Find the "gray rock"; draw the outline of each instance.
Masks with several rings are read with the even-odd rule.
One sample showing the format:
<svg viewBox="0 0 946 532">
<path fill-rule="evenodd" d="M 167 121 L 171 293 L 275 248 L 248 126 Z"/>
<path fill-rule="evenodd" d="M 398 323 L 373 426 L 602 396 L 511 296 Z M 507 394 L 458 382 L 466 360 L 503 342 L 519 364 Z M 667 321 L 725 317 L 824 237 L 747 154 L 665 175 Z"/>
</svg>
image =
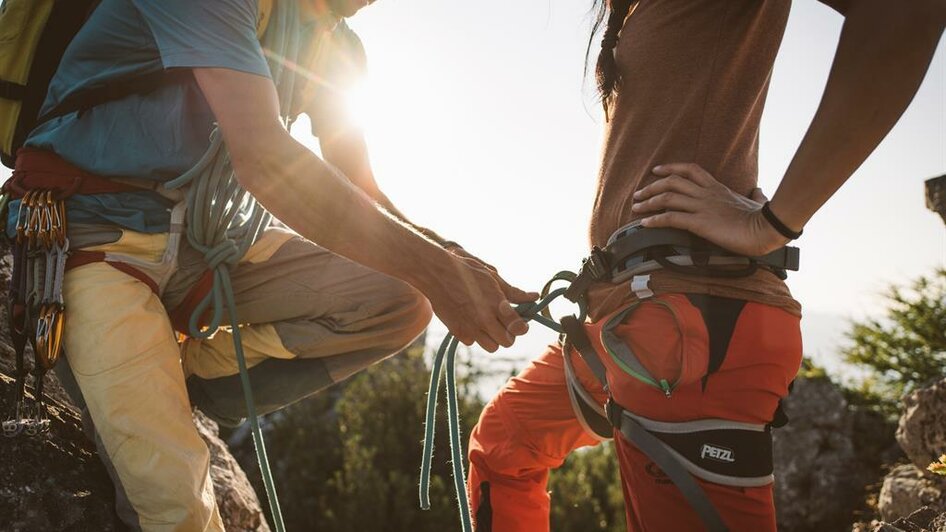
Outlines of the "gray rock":
<svg viewBox="0 0 946 532">
<path fill-rule="evenodd" d="M 904 399 L 904 412 L 900 419 L 896 435 L 898 441 L 908 457 L 919 469 L 924 470 L 932 462 L 946 452 L 946 378 L 933 385 L 914 392 Z"/>
<path fill-rule="evenodd" d="M 946 532 L 946 512 L 940 514 L 930 523 L 929 528 L 932 532 Z"/>
<path fill-rule="evenodd" d="M 245 473 L 229 451 L 226 445 L 220 438 L 218 425 L 198 410 L 194 411 L 194 420 L 198 430 L 211 452 L 211 463 L 210 470 L 219 509 L 227 531 L 232 532 L 255 531 L 266 532 L 270 530 L 264 516 L 257 496 Z"/>
<path fill-rule="evenodd" d="M 97 530 L 106 531 L 121 530 L 122 526 L 114 512 L 114 489 L 104 468 L 95 453 L 94 445 L 84 437 L 79 414 L 70 407 L 51 400 L 49 404 L 51 431 L 41 436 L 8 438 L 0 437 L 0 529 L 15 531 L 54 530 Z M 0 416 L 5 417 L 11 405 L 13 380 L 0 372 Z"/>
<path fill-rule="evenodd" d="M 80 413 L 70 404 L 62 403 L 62 397 L 48 399 L 50 406 L 51 430 L 45 435 L 32 437 L 0 438 L 0 513 L 3 517 L 0 530 L 24 531 L 43 530 L 125 530 L 115 513 L 114 487 L 95 450 L 95 446 L 84 434 Z M 200 412 L 194 412 L 195 425 L 211 452 L 211 475 L 221 516 L 228 531 L 269 531 L 258 499 L 246 475 L 218 435 L 218 426 Z M 6 362 L 0 354 L 0 413 L 5 415 L 8 411 L 13 379 L 4 373 Z"/>
<path fill-rule="evenodd" d="M 910 515 L 920 507 L 928 506 L 931 511 L 941 513 L 946 512 L 946 480 L 931 477 L 911 464 L 896 466 L 885 478 L 881 490 L 878 502 L 878 508 L 884 521 L 891 522 Z"/>
<path fill-rule="evenodd" d="M 942 532 L 946 531 L 946 513 L 941 513 L 937 515 L 936 511 L 929 507 L 922 507 L 912 513 L 908 516 L 900 518 L 891 523 L 874 521 L 868 529 L 871 532 Z M 859 530 L 855 530 L 851 532 L 862 532 Z"/>
<path fill-rule="evenodd" d="M 776 503 L 780 528 L 784 530 L 816 530 L 839 529 L 851 522 L 850 517 L 860 498 L 861 491 L 854 473 L 857 459 L 852 434 L 852 421 L 849 415 L 846 401 L 836 386 L 827 379 L 799 379 L 783 406 L 790 419 L 788 426 L 774 430 L 775 483 Z"/>
</svg>

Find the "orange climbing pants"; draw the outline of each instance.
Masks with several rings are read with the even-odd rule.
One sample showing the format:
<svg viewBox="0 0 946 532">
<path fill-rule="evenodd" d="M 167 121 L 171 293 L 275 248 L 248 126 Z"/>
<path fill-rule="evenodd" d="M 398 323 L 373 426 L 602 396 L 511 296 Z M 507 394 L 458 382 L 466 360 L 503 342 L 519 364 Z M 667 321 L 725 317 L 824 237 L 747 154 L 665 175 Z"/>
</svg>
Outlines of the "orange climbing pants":
<svg viewBox="0 0 946 532">
<path fill-rule="evenodd" d="M 769 423 L 800 365 L 802 352 L 799 317 L 775 307 L 708 296 L 664 294 L 645 301 L 612 331 L 635 352 L 650 374 L 676 384 L 669 398 L 663 391 L 624 372 L 605 354 L 599 329 L 608 318 L 585 326 L 596 350 L 607 368 L 609 387 L 615 402 L 636 414 L 656 421 L 677 422 L 714 418 L 759 424 Z M 469 486 L 477 532 L 548 532 L 550 498 L 545 488 L 550 469 L 560 466 L 571 451 L 583 446 L 595 445 L 601 441 L 582 427 L 573 410 L 566 387 L 563 355 L 560 347 L 552 346 L 509 382 L 486 407 L 471 435 Z M 621 470 L 628 531 L 704 531 L 704 526 L 677 488 L 652 461 L 616 432 L 614 439 Z M 772 484 L 749 488 L 727 486 L 697 479 L 731 531 L 776 531 Z M 574 349 L 570 355 L 580 383 L 604 404 L 607 394 Z"/>
</svg>

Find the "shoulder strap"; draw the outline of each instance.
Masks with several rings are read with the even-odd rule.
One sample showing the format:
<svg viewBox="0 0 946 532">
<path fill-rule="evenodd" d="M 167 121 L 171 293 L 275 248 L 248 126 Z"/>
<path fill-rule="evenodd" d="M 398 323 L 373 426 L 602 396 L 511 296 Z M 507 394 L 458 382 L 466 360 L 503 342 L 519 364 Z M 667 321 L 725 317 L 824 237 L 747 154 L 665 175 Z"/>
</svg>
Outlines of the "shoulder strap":
<svg viewBox="0 0 946 532">
<path fill-rule="evenodd" d="M 67 97 L 58 105 L 38 118 L 34 128 L 55 118 L 75 112 L 82 112 L 107 102 L 114 101 L 135 94 L 145 94 L 153 91 L 161 87 L 179 83 L 192 78 L 192 73 L 190 69 L 172 69 L 146 74 L 123 80 L 116 81 L 104 86 L 91 88 L 74 93 Z"/>
<path fill-rule="evenodd" d="M 102 104 L 136 94 L 146 94 L 159 88 L 184 82 L 192 78 L 191 69 L 180 69 L 164 70 L 148 74 L 140 75 L 125 80 L 115 81 L 105 86 L 90 88 L 73 94 L 66 98 L 58 105 L 38 118 L 34 124 L 34 128 L 51 120 L 75 112 L 81 113 Z M 257 29 L 257 35 L 260 39 L 267 29 L 273 8 L 274 0 L 258 0 Z M 4 90 L 16 90 L 16 87 L 0 87 Z M 94 5 L 98 4 L 97 0 Z"/>
</svg>

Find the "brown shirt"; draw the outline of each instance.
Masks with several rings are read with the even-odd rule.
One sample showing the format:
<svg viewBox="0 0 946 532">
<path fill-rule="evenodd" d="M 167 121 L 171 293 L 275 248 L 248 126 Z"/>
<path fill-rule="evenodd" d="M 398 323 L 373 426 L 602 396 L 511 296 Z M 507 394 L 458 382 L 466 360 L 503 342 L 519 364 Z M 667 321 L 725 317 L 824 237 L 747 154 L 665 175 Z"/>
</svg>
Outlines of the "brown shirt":
<svg viewBox="0 0 946 532">
<path fill-rule="evenodd" d="M 791 0 L 641 0 L 626 21 L 614 53 L 622 78 L 606 133 L 603 158 L 590 231 L 591 243 L 602 247 L 615 230 L 639 217 L 631 212 L 632 193 L 658 179 L 650 172 L 655 165 L 676 162 L 697 163 L 734 191 L 747 195 L 757 186 L 760 121 L 773 65 L 788 17 Z M 676 292 L 706 293 L 771 304 L 800 315 L 800 305 L 794 300 L 785 284 L 767 270 L 743 279 L 721 279 L 685 276 L 662 271 L 652 274 L 651 287 L 655 293 Z M 600 317 L 631 297 L 627 284 L 598 286 L 591 293 L 593 316 Z"/>
</svg>

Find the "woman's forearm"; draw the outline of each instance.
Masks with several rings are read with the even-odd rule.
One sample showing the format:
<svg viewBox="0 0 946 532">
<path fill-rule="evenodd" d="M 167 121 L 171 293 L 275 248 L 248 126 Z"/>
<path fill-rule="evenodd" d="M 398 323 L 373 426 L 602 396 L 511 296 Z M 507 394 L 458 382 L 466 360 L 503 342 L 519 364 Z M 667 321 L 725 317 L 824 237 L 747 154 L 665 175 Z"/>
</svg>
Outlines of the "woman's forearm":
<svg viewBox="0 0 946 532">
<path fill-rule="evenodd" d="M 863 0 L 852 3 L 847 13 L 835 59 L 820 106 L 771 203 L 772 211 L 790 228 L 799 230 L 858 168 L 888 133 L 911 102 L 925 75 L 943 31 L 946 8 L 944 3 L 924 0 L 896 3 L 883 0 Z"/>
</svg>

